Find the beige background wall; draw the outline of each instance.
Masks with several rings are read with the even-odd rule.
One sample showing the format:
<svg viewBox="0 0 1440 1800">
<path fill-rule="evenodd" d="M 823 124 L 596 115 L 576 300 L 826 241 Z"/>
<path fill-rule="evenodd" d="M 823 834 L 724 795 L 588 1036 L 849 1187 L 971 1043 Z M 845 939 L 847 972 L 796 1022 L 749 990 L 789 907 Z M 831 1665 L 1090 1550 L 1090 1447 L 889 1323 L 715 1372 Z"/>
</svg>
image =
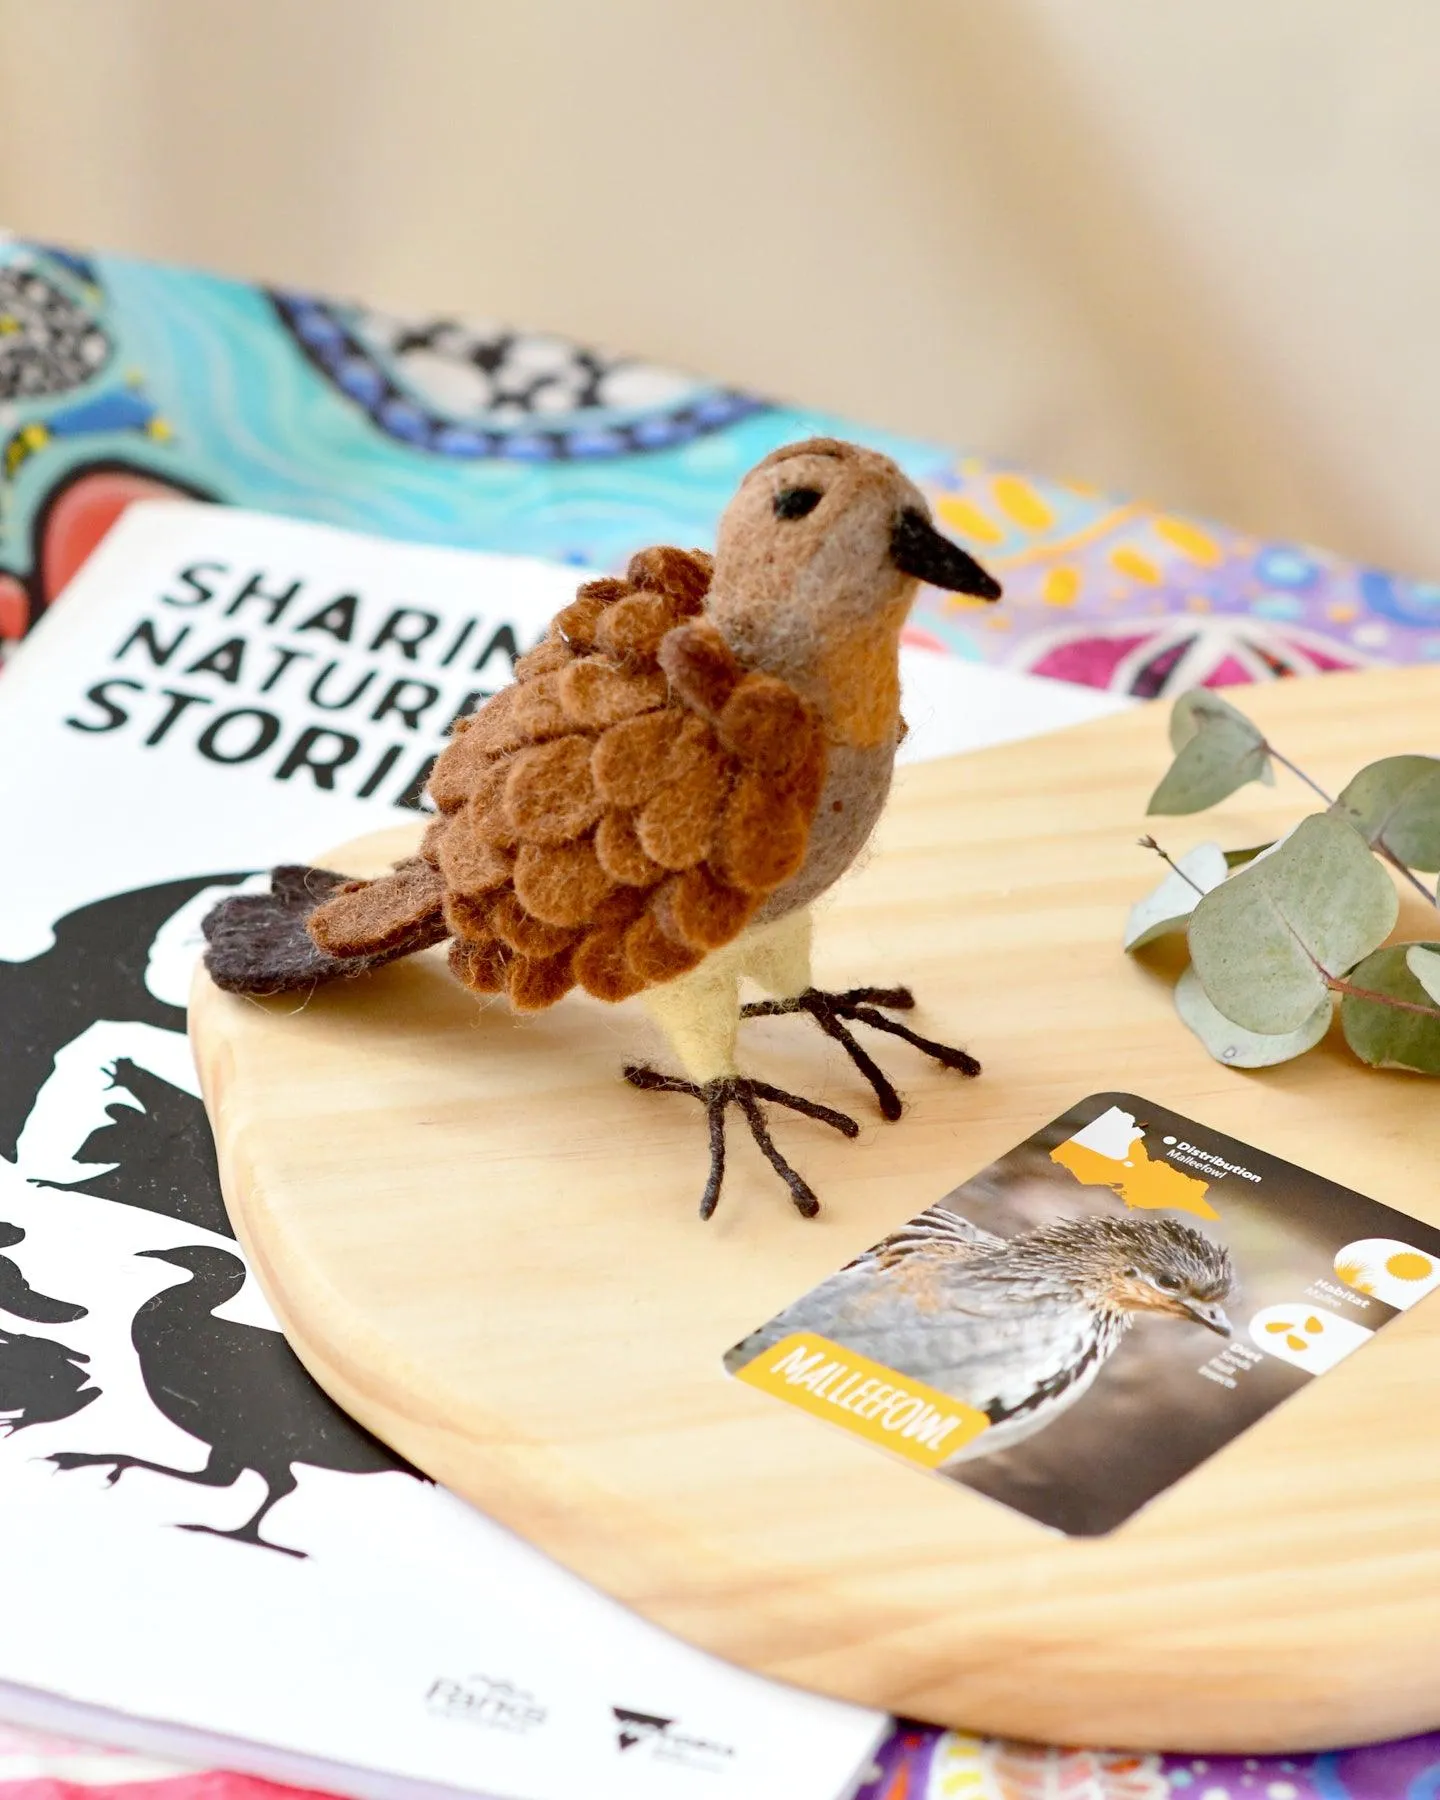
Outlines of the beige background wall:
<svg viewBox="0 0 1440 1800">
<path fill-rule="evenodd" d="M 441 309 L 543 324 L 872 420 L 1440 576 L 1440 230 L 1440 11 L 1428 0 L 727 0 L 0 0 L 0 219 L 15 229 L 358 294 L 400 308 Z"/>
</svg>

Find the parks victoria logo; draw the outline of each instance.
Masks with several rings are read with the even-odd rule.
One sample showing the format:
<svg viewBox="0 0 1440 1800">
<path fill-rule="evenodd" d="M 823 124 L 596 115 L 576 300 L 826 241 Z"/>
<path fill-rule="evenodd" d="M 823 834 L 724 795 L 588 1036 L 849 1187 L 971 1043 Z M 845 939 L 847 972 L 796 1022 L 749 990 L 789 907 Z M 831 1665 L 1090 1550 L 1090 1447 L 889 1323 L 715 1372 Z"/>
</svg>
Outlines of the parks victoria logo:
<svg viewBox="0 0 1440 1800">
<path fill-rule="evenodd" d="M 523 1734 L 543 1724 L 547 1717 L 547 1709 L 539 1703 L 533 1693 L 503 1679 L 476 1672 L 462 1679 L 443 1676 L 434 1679 L 426 1693 L 426 1706 L 433 1713 L 489 1729 Z"/>
<path fill-rule="evenodd" d="M 676 1719 L 612 1706 L 612 1713 L 616 1724 L 618 1749 L 621 1753 L 638 1751 L 655 1759 L 691 1768 L 718 1771 L 734 1756 L 734 1748 L 690 1735 L 680 1729 Z"/>
</svg>

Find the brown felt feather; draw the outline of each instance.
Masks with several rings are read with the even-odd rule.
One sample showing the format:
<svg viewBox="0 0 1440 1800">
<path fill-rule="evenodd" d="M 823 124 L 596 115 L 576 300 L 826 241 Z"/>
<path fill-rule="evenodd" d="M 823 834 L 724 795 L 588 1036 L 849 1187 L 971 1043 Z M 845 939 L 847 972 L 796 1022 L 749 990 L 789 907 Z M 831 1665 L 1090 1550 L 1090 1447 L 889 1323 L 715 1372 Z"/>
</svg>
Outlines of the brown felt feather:
<svg viewBox="0 0 1440 1800">
<path fill-rule="evenodd" d="M 382 954 L 406 947 L 418 947 L 418 940 L 436 941 L 430 927 L 443 900 L 444 884 L 438 870 L 421 857 L 399 864 L 384 884 L 359 881 L 348 882 L 310 916 L 311 937 L 318 947 L 337 958 Z"/>
<path fill-rule="evenodd" d="M 614 1002 L 693 968 L 705 954 L 737 937 L 770 893 L 799 866 L 824 777 L 826 749 L 818 711 L 783 680 L 748 672 L 701 613 L 713 568 L 709 556 L 660 546 L 632 558 L 625 577 L 588 582 L 556 618 L 545 641 L 517 663 L 514 682 L 457 727 L 431 776 L 430 792 L 440 812 L 423 842 L 420 876 L 409 877 L 410 913 L 424 898 L 454 934 L 450 967 L 475 992 L 505 994 L 518 1011 L 549 1007 L 574 985 Z M 310 921 L 317 942 L 360 946 L 376 934 L 413 930 L 387 880 L 335 896 Z"/>
</svg>

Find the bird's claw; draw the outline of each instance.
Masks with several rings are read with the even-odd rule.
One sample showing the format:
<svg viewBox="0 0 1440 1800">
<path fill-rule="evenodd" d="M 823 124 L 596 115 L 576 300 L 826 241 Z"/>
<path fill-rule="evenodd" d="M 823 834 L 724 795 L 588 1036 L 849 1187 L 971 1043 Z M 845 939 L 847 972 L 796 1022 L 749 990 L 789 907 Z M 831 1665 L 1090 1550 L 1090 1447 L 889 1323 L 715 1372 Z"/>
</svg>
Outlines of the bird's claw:
<svg viewBox="0 0 1440 1800">
<path fill-rule="evenodd" d="M 259 1531 L 244 1527 L 227 1530 L 204 1524 L 194 1523 L 181 1523 L 177 1528 L 191 1533 L 208 1535 L 275 1551 L 299 1560 L 308 1560 L 308 1553 L 294 1548 L 278 1544 L 260 1535 Z"/>
<path fill-rule="evenodd" d="M 904 1106 L 893 1084 L 844 1023 L 850 1021 L 896 1036 L 948 1067 L 970 1078 L 980 1074 L 980 1063 L 962 1049 L 930 1040 L 875 1009 L 910 1010 L 916 1005 L 912 992 L 904 986 L 891 988 L 860 987 L 838 992 L 809 988 L 792 997 L 749 1003 L 740 1010 L 743 1018 L 809 1013 L 827 1035 L 839 1043 L 873 1088 L 882 1116 L 892 1121 L 900 1117 Z"/>
<path fill-rule="evenodd" d="M 75 1452 L 52 1453 L 47 1459 L 60 1471 L 66 1472 L 85 1467 L 107 1467 L 106 1484 L 113 1487 L 118 1481 L 128 1465 L 122 1458 Z"/>
<path fill-rule="evenodd" d="M 708 1219 L 716 1209 L 724 1174 L 726 1157 L 725 1114 L 732 1104 L 741 1110 L 758 1147 L 787 1186 L 798 1212 L 812 1218 L 819 1210 L 819 1200 L 801 1175 L 787 1162 L 771 1138 L 760 1101 L 781 1105 L 827 1124 L 852 1138 L 858 1135 L 859 1125 L 845 1113 L 757 1080 L 739 1076 L 720 1077 L 703 1084 L 668 1075 L 644 1065 L 627 1065 L 623 1071 L 626 1081 L 643 1090 L 682 1093 L 702 1101 L 708 1118 L 711 1166 L 699 1208 L 701 1219 Z"/>
</svg>

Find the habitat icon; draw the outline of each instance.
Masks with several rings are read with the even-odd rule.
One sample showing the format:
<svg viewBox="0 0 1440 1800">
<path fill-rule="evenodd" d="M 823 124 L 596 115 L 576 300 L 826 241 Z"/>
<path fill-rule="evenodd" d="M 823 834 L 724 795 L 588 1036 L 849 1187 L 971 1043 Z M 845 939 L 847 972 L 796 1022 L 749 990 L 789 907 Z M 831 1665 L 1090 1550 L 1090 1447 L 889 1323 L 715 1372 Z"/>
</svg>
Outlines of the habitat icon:
<svg viewBox="0 0 1440 1800">
<path fill-rule="evenodd" d="M 1220 1216 L 1207 1199 L 1209 1183 L 1197 1177 L 1186 1175 L 1164 1160 L 1153 1160 L 1144 1149 L 1144 1132 L 1132 1114 L 1114 1104 L 1050 1152 L 1051 1160 L 1068 1171 L 1084 1185 L 1109 1187 L 1130 1209 L 1183 1211 L 1211 1220 Z"/>
<path fill-rule="evenodd" d="M 1410 1244 L 1390 1238 L 1371 1238 L 1348 1244 L 1337 1253 L 1334 1263 L 1336 1277 L 1356 1291 L 1373 1297 L 1398 1310 L 1405 1311 L 1440 1284 L 1440 1261 Z"/>
</svg>

